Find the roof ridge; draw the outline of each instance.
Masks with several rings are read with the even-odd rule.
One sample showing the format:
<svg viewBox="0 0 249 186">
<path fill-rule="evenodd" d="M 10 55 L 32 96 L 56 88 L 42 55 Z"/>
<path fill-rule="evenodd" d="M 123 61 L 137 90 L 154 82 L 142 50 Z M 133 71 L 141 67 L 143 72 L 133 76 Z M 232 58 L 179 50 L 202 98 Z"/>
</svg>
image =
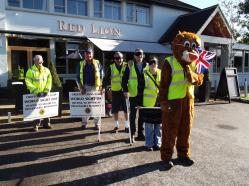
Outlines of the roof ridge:
<svg viewBox="0 0 249 186">
<path fill-rule="evenodd" d="M 217 4 L 203 9 L 197 10 L 197 11 L 184 14 L 177 17 L 177 19 L 181 17 L 183 17 L 193 15 L 201 12 L 206 11 L 209 9 L 215 8 L 215 9 L 220 5 Z"/>
</svg>

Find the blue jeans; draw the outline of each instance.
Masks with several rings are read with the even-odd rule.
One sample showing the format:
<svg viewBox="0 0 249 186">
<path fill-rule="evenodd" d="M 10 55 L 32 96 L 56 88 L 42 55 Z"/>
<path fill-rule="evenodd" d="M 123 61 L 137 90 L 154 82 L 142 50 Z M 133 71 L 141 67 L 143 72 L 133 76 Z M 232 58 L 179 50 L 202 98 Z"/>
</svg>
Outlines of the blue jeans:
<svg viewBox="0 0 249 186">
<path fill-rule="evenodd" d="M 160 147 L 161 145 L 161 137 L 160 124 L 157 124 L 147 123 L 145 121 L 144 125 L 145 123 L 145 146 L 150 148 L 151 147 L 156 146 Z"/>
</svg>

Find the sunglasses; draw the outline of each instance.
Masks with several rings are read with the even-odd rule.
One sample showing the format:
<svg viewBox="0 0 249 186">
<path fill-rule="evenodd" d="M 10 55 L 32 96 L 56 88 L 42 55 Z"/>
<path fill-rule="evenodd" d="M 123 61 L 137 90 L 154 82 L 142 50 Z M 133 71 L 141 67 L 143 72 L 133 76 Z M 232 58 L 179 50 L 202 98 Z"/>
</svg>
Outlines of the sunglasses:
<svg viewBox="0 0 249 186">
<path fill-rule="evenodd" d="M 123 58 L 119 57 L 114 57 L 114 60 L 121 60 Z"/>
<path fill-rule="evenodd" d="M 144 54 L 141 52 L 137 52 L 136 51 L 135 56 L 139 56 Z"/>
<path fill-rule="evenodd" d="M 155 64 L 157 64 L 157 61 L 155 60 L 151 60 L 147 63 L 150 65 Z"/>
</svg>

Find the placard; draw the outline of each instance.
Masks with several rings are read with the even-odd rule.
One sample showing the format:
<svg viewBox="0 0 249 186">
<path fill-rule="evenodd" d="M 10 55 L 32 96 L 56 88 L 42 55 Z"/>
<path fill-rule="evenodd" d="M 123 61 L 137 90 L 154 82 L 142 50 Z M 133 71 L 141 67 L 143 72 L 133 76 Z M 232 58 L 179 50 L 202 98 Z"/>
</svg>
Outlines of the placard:
<svg viewBox="0 0 249 186">
<path fill-rule="evenodd" d="M 46 118 L 56 116 L 58 116 L 58 111 L 59 93 L 57 92 L 51 92 L 45 97 L 37 97 L 37 95 L 33 94 L 27 94 L 23 95 L 23 111 L 24 121 Z"/>
<path fill-rule="evenodd" d="M 217 97 L 226 98 L 230 99 L 229 100 L 229 104 L 231 102 L 231 98 L 240 98 L 240 91 L 238 81 L 237 70 L 238 69 L 234 68 L 226 67 L 228 68 L 224 68 L 221 74 L 220 79 L 216 93 L 215 99 L 215 101 Z"/>
<path fill-rule="evenodd" d="M 104 95 L 102 95 L 97 91 L 93 91 L 95 92 L 88 92 L 82 96 L 80 92 L 69 92 L 70 110 L 70 116 L 73 117 L 104 117 L 105 115 L 105 99 Z"/>
</svg>

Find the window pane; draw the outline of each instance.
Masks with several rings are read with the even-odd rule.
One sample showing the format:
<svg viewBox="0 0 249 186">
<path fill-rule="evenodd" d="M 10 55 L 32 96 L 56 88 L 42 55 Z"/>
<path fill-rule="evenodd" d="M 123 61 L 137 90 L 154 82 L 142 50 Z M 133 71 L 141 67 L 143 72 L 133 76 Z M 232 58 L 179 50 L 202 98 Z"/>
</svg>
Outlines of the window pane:
<svg viewBox="0 0 249 186">
<path fill-rule="evenodd" d="M 149 9 L 147 7 L 137 6 L 136 9 L 136 22 L 140 24 L 149 24 Z"/>
<path fill-rule="evenodd" d="M 23 0 L 23 8 L 35 9 L 40 10 L 47 10 L 47 0 Z"/>
<path fill-rule="evenodd" d="M 242 72 L 242 56 L 235 56 L 234 59 L 234 67 L 238 69 L 237 70 L 238 72 Z"/>
<path fill-rule="evenodd" d="M 23 8 L 27 8 L 32 9 L 33 7 L 33 0 L 23 0 Z"/>
<path fill-rule="evenodd" d="M 126 9 L 127 21 L 129 22 L 133 22 L 133 15 L 134 9 L 133 8 L 133 4 L 127 4 Z"/>
<path fill-rule="evenodd" d="M 64 42 L 57 42 L 55 43 L 56 61 L 56 69 L 58 74 L 65 74 L 66 72 L 66 58 L 65 60 L 66 53 L 66 49 L 65 45 L 66 46 Z"/>
<path fill-rule="evenodd" d="M 249 72 L 249 53 L 245 53 L 245 69 L 244 67 L 245 71 L 245 72 Z"/>
<path fill-rule="evenodd" d="M 47 10 L 47 0 L 34 0 L 34 9 Z"/>
<path fill-rule="evenodd" d="M 87 2 L 85 1 L 79 1 L 78 6 L 78 15 L 88 16 L 87 15 Z"/>
<path fill-rule="evenodd" d="M 106 19 L 121 20 L 121 6 L 120 2 L 113 1 L 109 1 L 105 0 L 104 11 L 104 16 Z"/>
<path fill-rule="evenodd" d="M 112 19 L 112 6 L 110 5 L 105 5 L 104 10 L 104 17 L 107 19 Z"/>
<path fill-rule="evenodd" d="M 19 7 L 20 7 L 20 0 L 8 0 L 8 6 Z"/>
<path fill-rule="evenodd" d="M 74 0 L 68 0 L 67 3 L 67 13 L 70 14 L 77 14 L 76 1 Z"/>
<path fill-rule="evenodd" d="M 94 0 L 94 17 L 102 17 L 102 0 Z"/>
<path fill-rule="evenodd" d="M 117 6 L 113 8 L 113 19 L 116 20 L 121 20 L 121 7 L 119 6 Z"/>
<path fill-rule="evenodd" d="M 54 0 L 54 8 L 55 12 L 65 13 L 65 0 Z"/>
</svg>

